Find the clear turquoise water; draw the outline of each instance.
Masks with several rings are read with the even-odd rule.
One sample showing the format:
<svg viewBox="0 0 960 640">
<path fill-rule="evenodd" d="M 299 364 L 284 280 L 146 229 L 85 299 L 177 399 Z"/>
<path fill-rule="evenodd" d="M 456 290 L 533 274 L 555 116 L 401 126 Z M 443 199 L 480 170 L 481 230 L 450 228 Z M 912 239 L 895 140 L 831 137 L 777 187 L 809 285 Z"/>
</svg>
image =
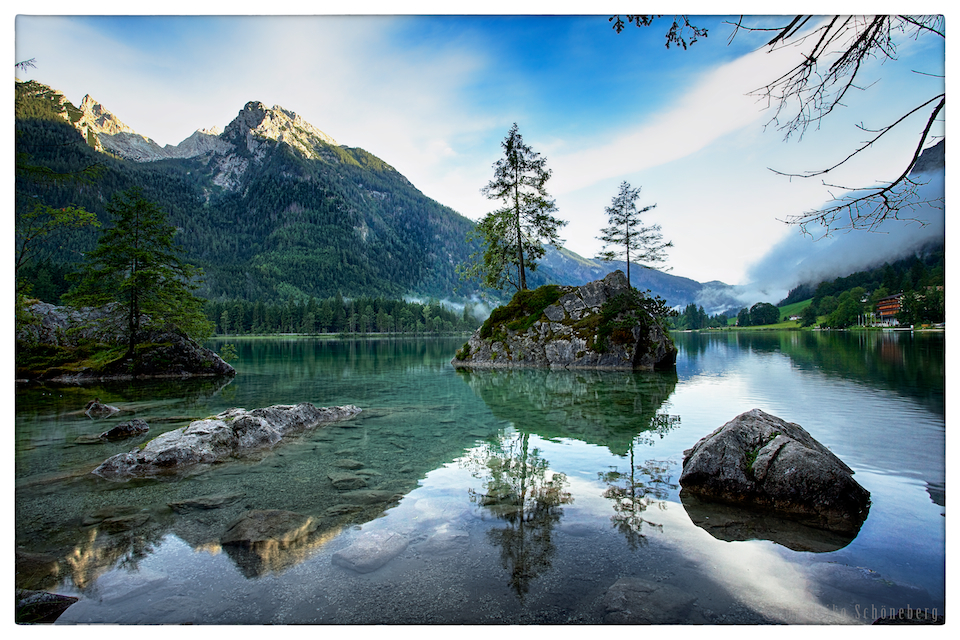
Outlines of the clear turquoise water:
<svg viewBox="0 0 960 640">
<path fill-rule="evenodd" d="M 238 341 L 237 377 L 228 384 L 186 381 L 89 387 L 21 387 L 16 394 L 16 541 L 21 550 L 57 557 L 60 573 L 38 586 L 80 598 L 58 623 L 379 624 L 601 623 L 610 610 L 604 596 L 619 579 L 634 577 L 678 589 L 685 606 L 654 602 L 664 621 L 686 623 L 864 623 L 894 607 L 944 608 L 944 342 L 942 334 L 755 333 L 676 334 L 680 353 L 675 372 L 517 371 L 456 372 L 448 363 L 464 339 L 338 341 L 305 339 Z M 848 464 L 873 497 L 869 516 L 855 540 L 840 540 L 786 523 L 682 503 L 677 484 L 684 450 L 725 422 L 754 407 L 799 424 Z M 320 405 L 356 404 L 364 410 L 357 418 L 306 433 L 259 455 L 161 479 L 109 482 L 89 474 L 103 460 L 170 429 L 232 407 L 251 408 L 304 401 Z M 235 519 L 253 509 L 285 509 L 313 517 L 319 528 L 299 544 L 252 553 L 220 545 L 220 536 Z M 403 547 L 372 572 L 359 573 L 336 562 L 339 552 L 391 534 Z M 120 443 L 80 445 L 77 441 L 133 416 L 151 424 L 149 436 Z M 354 491 L 336 489 L 327 474 L 343 470 L 344 459 L 356 462 L 366 486 Z M 81 412 L 93 396 L 124 410 L 118 416 L 94 422 Z M 226 497 L 217 509 L 174 510 L 170 503 L 211 495 Z"/>
</svg>

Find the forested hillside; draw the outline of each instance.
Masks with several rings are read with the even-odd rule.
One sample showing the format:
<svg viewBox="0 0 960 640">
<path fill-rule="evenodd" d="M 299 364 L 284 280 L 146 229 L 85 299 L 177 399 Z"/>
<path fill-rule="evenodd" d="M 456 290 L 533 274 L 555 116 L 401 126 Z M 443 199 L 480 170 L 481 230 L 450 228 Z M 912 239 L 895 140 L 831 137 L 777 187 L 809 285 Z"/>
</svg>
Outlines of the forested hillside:
<svg viewBox="0 0 960 640">
<path fill-rule="evenodd" d="M 882 288 L 889 294 L 898 293 L 928 286 L 943 285 L 945 260 L 944 244 L 930 246 L 912 256 L 832 280 L 805 284 L 795 287 L 777 306 L 783 306 L 812 298 L 818 302 L 825 297 L 831 296 L 836 297 L 841 293 L 860 286 L 869 292 Z"/>
<path fill-rule="evenodd" d="M 210 156 L 139 163 L 96 152 L 60 114 L 76 109 L 18 85 L 16 133 L 19 164 L 41 165 L 57 173 L 70 174 L 96 164 L 101 170 L 96 179 L 88 183 L 38 181 L 18 172 L 16 191 L 18 212 L 28 209 L 35 197 L 57 208 L 74 204 L 97 214 L 103 224 L 109 224 L 103 207 L 114 192 L 138 185 L 146 198 L 158 202 L 178 229 L 177 240 L 186 251 L 186 259 L 205 270 L 205 281 L 198 294 L 212 300 L 281 301 L 335 296 L 448 297 L 457 285 L 455 266 L 469 255 L 462 239 L 473 224 L 466 218 L 428 198 L 385 162 L 362 150 L 328 144 L 320 159 L 306 159 L 289 145 L 267 140 L 256 158 L 241 145 L 236 145 L 242 161 L 257 164 L 257 170 L 244 173 L 241 184 L 229 189 L 216 185 Z M 55 241 L 39 246 L 23 275 L 34 282 L 34 295 L 54 303 L 67 286 L 64 277 L 95 243 L 97 230 L 90 228 L 58 235 Z"/>
<path fill-rule="evenodd" d="M 898 318 L 902 324 L 914 324 L 943 322 L 945 313 L 945 252 L 943 243 L 926 247 L 912 256 L 868 270 L 858 272 L 829 281 L 802 285 L 790 291 L 787 297 L 779 303 L 780 307 L 812 298 L 811 304 L 803 310 L 801 325 L 806 326 L 814 325 L 819 317 L 824 317 L 825 326 L 843 328 L 857 323 L 865 313 L 874 312 L 878 301 L 890 295 L 905 294 Z"/>
</svg>

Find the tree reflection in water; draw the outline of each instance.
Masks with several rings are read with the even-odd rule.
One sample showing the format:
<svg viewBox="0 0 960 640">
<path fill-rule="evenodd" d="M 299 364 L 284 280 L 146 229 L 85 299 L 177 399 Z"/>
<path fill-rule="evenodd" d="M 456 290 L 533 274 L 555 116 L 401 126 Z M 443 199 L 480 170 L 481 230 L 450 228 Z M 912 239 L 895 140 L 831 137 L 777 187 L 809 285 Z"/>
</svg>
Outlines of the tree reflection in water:
<svg viewBox="0 0 960 640">
<path fill-rule="evenodd" d="M 635 464 L 635 447 L 642 439 L 646 445 L 652 443 L 651 434 L 663 435 L 677 426 L 680 421 L 679 417 L 659 413 L 651 420 L 651 429 L 634 440 L 629 447 L 629 466 L 627 472 L 622 472 L 615 466 L 610 471 L 598 472 L 598 478 L 608 486 L 602 496 L 613 501 L 614 515 L 610 517 L 614 527 L 624 535 L 631 550 L 636 550 L 647 542 L 643 529 L 644 524 L 661 532 L 663 526 L 646 519 L 642 515 L 651 504 L 656 504 L 658 508 L 663 509 L 670 490 L 676 490 L 678 485 L 671 483 L 670 472 L 674 466 L 670 461 L 647 460 L 643 465 Z"/>
<path fill-rule="evenodd" d="M 529 446 L 529 433 L 505 435 L 494 443 L 486 443 L 476 449 L 467 462 L 476 477 L 486 476 L 481 493 L 470 489 L 470 499 L 505 523 L 504 527 L 491 529 L 487 534 L 491 543 L 499 547 L 502 565 L 509 575 L 508 585 L 515 591 L 522 602 L 533 580 L 551 566 L 551 557 L 556 550 L 551 535 L 563 512 L 561 505 L 572 503 L 572 495 L 565 489 L 569 482 L 564 474 L 549 472 L 549 463 L 537 448 Z"/>
</svg>

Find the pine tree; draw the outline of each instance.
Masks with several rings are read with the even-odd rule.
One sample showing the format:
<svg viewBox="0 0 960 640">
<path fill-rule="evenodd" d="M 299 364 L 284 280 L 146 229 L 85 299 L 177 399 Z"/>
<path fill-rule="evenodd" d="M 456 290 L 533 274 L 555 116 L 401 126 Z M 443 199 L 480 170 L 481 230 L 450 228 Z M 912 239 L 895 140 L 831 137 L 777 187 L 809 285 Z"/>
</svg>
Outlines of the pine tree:
<svg viewBox="0 0 960 640">
<path fill-rule="evenodd" d="M 133 357 L 146 329 L 178 330 L 199 341 L 211 335 L 212 327 L 203 310 L 203 301 L 194 295 L 199 270 L 181 260 L 182 250 L 174 244 L 175 228 L 167 223 L 165 212 L 154 203 L 145 199 L 137 187 L 115 195 L 106 208 L 113 219 L 113 226 L 102 233 L 96 248 L 86 254 L 77 286 L 67 294 L 68 302 L 76 306 L 104 307 L 113 304 L 114 314 L 125 318 L 128 343 L 127 357 Z"/>
<path fill-rule="evenodd" d="M 604 244 L 604 251 L 597 254 L 597 259 L 610 261 L 623 257 L 627 265 L 626 273 L 628 285 L 630 284 L 630 261 L 647 263 L 647 266 L 664 263 L 666 259 L 664 250 L 673 246 L 672 242 L 664 242 L 660 225 L 642 226 L 640 216 L 656 207 L 656 203 L 638 210 L 636 203 L 640 195 L 641 187 L 634 188 L 625 180 L 621 185 L 619 193 L 612 199 L 611 205 L 605 208 L 610 226 L 602 229 L 602 236 L 598 237 Z M 620 248 L 613 250 L 605 250 L 612 245 Z"/>
<path fill-rule="evenodd" d="M 486 215 L 467 238 L 481 240 L 485 246 L 483 261 L 461 271 L 462 277 L 480 277 L 483 285 L 498 289 L 508 285 L 514 286 L 518 291 L 527 289 L 526 272 L 536 270 L 536 261 L 544 255 L 543 240 L 559 247 L 558 230 L 567 223 L 550 215 L 557 210 L 546 189 L 546 183 L 553 173 L 546 167 L 546 159 L 526 145 L 515 123 L 501 144 L 505 156 L 494 164 L 494 178 L 481 191 L 488 199 L 502 201 L 503 207 Z"/>
</svg>

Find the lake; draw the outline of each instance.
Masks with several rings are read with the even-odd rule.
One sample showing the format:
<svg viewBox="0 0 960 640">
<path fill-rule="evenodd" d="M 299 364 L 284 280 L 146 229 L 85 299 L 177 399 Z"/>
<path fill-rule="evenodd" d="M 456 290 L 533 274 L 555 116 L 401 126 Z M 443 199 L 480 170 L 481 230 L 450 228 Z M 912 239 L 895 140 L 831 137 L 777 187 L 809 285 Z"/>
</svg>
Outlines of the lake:
<svg viewBox="0 0 960 640">
<path fill-rule="evenodd" d="M 238 376 L 231 381 L 164 381 L 75 387 L 19 385 L 16 392 L 16 542 L 20 551 L 56 559 L 58 571 L 18 577 L 18 584 L 81 598 L 58 619 L 58 624 L 94 623 L 295 624 L 547 624 L 634 621 L 698 624 L 864 624 L 900 608 L 944 610 L 945 554 L 944 334 L 898 332 L 754 332 L 678 333 L 675 372 L 551 371 L 455 371 L 449 363 L 464 338 L 338 340 L 295 338 L 236 340 Z M 755 407 L 800 425 L 854 470 L 856 480 L 872 494 L 869 516 L 852 541 L 762 514 L 682 499 L 678 483 L 684 450 L 737 415 Z M 308 401 L 320 406 L 355 404 L 364 409 L 357 417 L 298 435 L 250 458 L 199 468 L 179 476 L 111 482 L 89 473 L 101 462 L 164 432 L 233 407 L 252 408 Z M 282 509 L 314 517 L 317 529 L 294 543 L 251 550 L 219 543 L 223 532 L 245 512 Z M 133 416 L 148 421 L 149 434 L 121 442 L 83 443 Z M 91 421 L 82 410 L 94 396 L 123 410 L 111 418 Z M 376 562 L 359 570 L 342 559 L 371 548 Z M 355 478 L 352 484 L 335 486 L 330 476 Z"/>
</svg>

